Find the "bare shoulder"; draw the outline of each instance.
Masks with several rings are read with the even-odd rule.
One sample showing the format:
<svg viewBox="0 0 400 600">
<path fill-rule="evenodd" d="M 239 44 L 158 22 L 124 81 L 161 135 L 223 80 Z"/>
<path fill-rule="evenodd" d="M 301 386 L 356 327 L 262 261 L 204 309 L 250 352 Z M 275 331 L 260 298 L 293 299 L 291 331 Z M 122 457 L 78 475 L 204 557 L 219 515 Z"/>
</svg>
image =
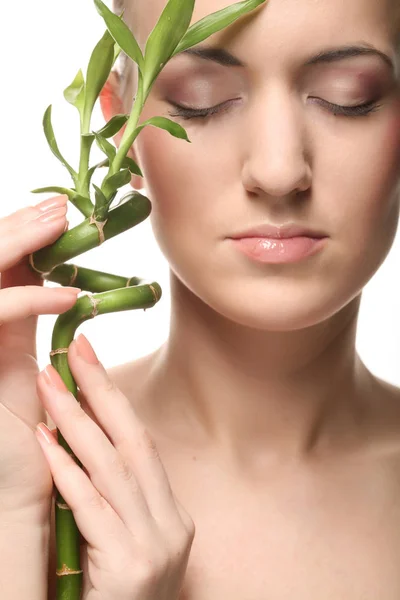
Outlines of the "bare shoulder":
<svg viewBox="0 0 400 600">
<path fill-rule="evenodd" d="M 399 465 L 399 478 L 400 476 L 400 387 L 397 386 L 375 376 L 375 386 L 373 392 L 373 407 L 371 413 L 372 417 L 370 420 L 369 431 L 370 439 L 376 442 L 372 445 L 377 451 L 377 455 L 387 459 L 392 460 Z"/>
</svg>

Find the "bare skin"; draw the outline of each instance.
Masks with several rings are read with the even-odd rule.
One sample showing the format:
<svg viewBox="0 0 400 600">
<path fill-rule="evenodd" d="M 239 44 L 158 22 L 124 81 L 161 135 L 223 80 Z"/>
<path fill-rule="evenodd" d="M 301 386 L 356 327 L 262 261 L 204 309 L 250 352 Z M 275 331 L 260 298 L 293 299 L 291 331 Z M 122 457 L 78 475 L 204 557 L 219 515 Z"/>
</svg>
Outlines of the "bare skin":
<svg viewBox="0 0 400 600">
<path fill-rule="evenodd" d="M 373 55 L 356 56 L 336 62 L 304 67 L 305 60 L 323 50 L 364 41 L 391 57 L 398 72 L 396 5 L 393 1 L 353 0 L 350 4 L 333 0 L 272 0 L 226 32 L 212 36 L 207 43 L 221 45 L 245 62 L 247 67 L 226 67 L 179 56 L 166 66 L 145 105 L 141 121 L 158 114 L 174 118 L 184 126 L 192 142 L 190 146 L 155 128 L 145 127 L 130 153 L 140 164 L 145 178 L 131 178 L 134 189 L 145 188 L 153 206 L 151 218 L 154 233 L 171 268 L 171 328 L 168 340 L 152 355 L 108 370 L 153 436 L 175 493 L 195 522 L 196 532 L 181 600 L 317 600 L 398 600 L 400 592 L 400 391 L 369 372 L 354 348 L 362 290 L 387 257 L 397 231 L 400 205 L 400 84 L 384 61 Z M 301 263 L 277 266 L 244 261 L 232 250 L 228 236 L 240 229 L 267 222 L 277 224 L 294 221 L 324 230 L 328 239 L 324 251 Z M 136 2 L 128 12 L 142 48 L 166 1 Z M 168 101 L 203 108 L 237 98 L 237 107 L 206 122 L 171 117 Z M 122 97 L 115 73 L 102 103 L 104 118 L 129 110 L 135 91 L 135 78 L 130 79 Z M 334 116 L 327 108 L 309 101 L 310 96 L 349 107 L 369 101 L 378 94 L 379 109 L 365 117 Z M 192 22 L 231 3 L 225 0 L 197 1 Z"/>
<path fill-rule="evenodd" d="M 130 398 L 135 411 L 146 425 L 157 446 L 174 492 L 196 522 L 196 532 L 180 600 L 212 600 L 216 598 L 282 600 L 319 598 L 359 600 L 398 600 L 400 593 L 398 559 L 400 551 L 400 389 L 376 378 L 371 378 L 370 397 L 372 409 L 368 421 L 368 435 L 356 450 L 318 456 L 277 460 L 251 468 L 230 461 L 178 418 L 165 427 L 148 411 L 154 402 L 151 393 L 157 356 L 157 352 L 136 361 L 110 369 L 109 373 L 123 393 Z M 49 572 L 49 597 L 55 597 L 55 545 L 53 512 Z M 86 412 L 97 422 L 81 394 L 80 399 Z"/>
</svg>

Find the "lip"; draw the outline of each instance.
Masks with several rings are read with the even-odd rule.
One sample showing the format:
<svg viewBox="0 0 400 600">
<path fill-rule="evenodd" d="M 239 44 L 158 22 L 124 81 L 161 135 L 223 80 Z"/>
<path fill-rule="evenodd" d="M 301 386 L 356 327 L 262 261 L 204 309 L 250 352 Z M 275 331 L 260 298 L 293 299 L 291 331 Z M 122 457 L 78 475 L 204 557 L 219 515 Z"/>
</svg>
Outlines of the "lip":
<svg viewBox="0 0 400 600">
<path fill-rule="evenodd" d="M 321 251 L 326 243 L 326 238 L 315 238 L 303 236 L 290 237 L 292 238 L 279 239 L 268 237 L 248 237 L 236 239 L 232 239 L 231 242 L 235 248 L 246 255 L 251 259 L 258 262 L 275 264 L 292 263 L 296 263 Z"/>
<path fill-rule="evenodd" d="M 296 223 L 289 223 L 278 226 L 276 226 L 269 224 L 263 224 L 247 230 L 239 232 L 229 236 L 232 239 L 237 239 L 254 237 L 261 238 L 286 239 L 297 237 L 307 237 L 315 239 L 319 239 L 327 237 L 325 233 L 318 230 L 314 230 L 308 227 L 295 224 Z"/>
</svg>

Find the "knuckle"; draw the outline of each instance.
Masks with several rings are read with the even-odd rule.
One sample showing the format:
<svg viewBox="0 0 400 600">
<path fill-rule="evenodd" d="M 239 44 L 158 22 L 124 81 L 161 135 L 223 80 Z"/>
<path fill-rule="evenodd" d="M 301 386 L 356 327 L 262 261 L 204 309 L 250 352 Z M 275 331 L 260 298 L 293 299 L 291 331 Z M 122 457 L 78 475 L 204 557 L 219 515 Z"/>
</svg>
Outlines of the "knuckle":
<svg viewBox="0 0 400 600">
<path fill-rule="evenodd" d="M 189 515 L 185 515 L 184 525 L 187 536 L 187 540 L 191 543 L 195 537 L 196 529 L 195 523 Z"/>
<path fill-rule="evenodd" d="M 103 510 L 107 510 L 109 505 L 108 504 L 104 497 L 102 496 L 98 493 L 94 493 L 90 495 L 89 495 L 86 500 L 87 507 Z"/>
<path fill-rule="evenodd" d="M 142 429 L 142 438 L 143 444 L 147 454 L 150 458 L 158 459 L 160 458 L 158 450 L 156 445 L 147 428 Z"/>
<path fill-rule="evenodd" d="M 108 377 L 106 377 L 104 381 L 103 387 L 106 393 L 107 392 L 108 393 L 117 391 L 117 387 L 115 381 L 112 379 Z"/>
<path fill-rule="evenodd" d="M 184 527 L 184 529 L 181 533 L 177 535 L 177 539 L 174 545 L 175 553 L 176 554 L 177 553 L 186 552 L 191 546 L 193 541 L 194 535 L 192 536 Z"/>
<path fill-rule="evenodd" d="M 112 462 L 113 469 L 116 474 L 120 478 L 125 481 L 131 481 L 135 483 L 135 480 L 133 471 L 128 463 L 120 454 L 116 454 Z"/>
</svg>

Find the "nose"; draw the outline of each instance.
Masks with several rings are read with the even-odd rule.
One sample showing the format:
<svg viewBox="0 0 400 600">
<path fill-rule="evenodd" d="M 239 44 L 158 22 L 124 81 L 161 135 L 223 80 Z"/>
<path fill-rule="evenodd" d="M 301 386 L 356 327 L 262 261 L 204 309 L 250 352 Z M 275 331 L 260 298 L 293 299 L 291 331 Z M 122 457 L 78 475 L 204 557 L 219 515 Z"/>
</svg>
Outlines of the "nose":
<svg viewBox="0 0 400 600">
<path fill-rule="evenodd" d="M 303 110 L 300 101 L 287 91 L 275 90 L 262 95 L 249 111 L 241 144 L 245 154 L 242 176 L 243 184 L 247 190 L 257 194 L 277 198 L 292 195 L 296 192 L 307 190 L 311 184 L 311 168 L 309 163 L 305 124 Z"/>
</svg>

